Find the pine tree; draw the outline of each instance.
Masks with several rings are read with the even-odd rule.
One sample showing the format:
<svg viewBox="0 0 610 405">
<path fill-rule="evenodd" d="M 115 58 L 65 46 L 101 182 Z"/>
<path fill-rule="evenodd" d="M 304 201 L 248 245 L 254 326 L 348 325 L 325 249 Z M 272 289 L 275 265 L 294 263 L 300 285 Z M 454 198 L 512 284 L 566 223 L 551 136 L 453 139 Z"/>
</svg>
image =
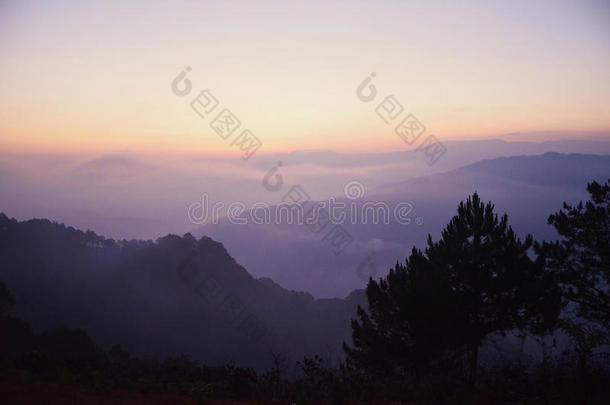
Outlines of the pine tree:
<svg viewBox="0 0 610 405">
<path fill-rule="evenodd" d="M 367 292 L 370 314 L 358 307 L 358 320 L 352 320 L 354 349 L 344 345 L 347 354 L 357 365 L 369 371 L 404 374 L 410 369 L 420 369 L 424 366 L 469 352 L 472 376 L 476 374 L 478 350 L 487 336 L 493 333 L 504 333 L 513 329 L 528 330 L 538 333 L 553 327 L 560 310 L 559 294 L 552 277 L 544 271 L 541 261 L 531 259 L 528 254 L 533 243 L 531 234 L 521 241 L 508 224 L 507 214 L 498 218 L 491 203 L 484 204 L 476 193 L 459 204 L 457 213 L 443 231 L 441 239 L 434 243 L 430 235 L 424 253 L 414 248 L 405 265 L 397 264 L 385 279 L 368 281 Z"/>
<path fill-rule="evenodd" d="M 446 276 L 430 265 L 429 261 L 420 250 L 414 248 L 404 266 L 398 262 L 385 279 L 381 279 L 377 282 L 371 279 L 367 287 L 367 295 L 370 315 L 360 306 L 357 313 L 360 320 L 352 320 L 354 349 L 344 344 L 344 349 L 357 366 L 373 373 L 404 376 L 448 355 L 448 350 L 452 348 L 459 317 L 452 292 Z"/>
<path fill-rule="evenodd" d="M 610 331 L 610 179 L 605 185 L 593 181 L 587 187 L 591 199 L 585 203 L 581 202 L 574 207 L 564 203 L 563 209 L 548 217 L 548 221 L 556 230 L 563 240 L 550 243 L 546 242 L 537 246 L 537 251 L 545 258 L 547 267 L 557 273 L 565 298 L 576 306 L 578 316 L 603 328 L 606 332 Z"/>
</svg>

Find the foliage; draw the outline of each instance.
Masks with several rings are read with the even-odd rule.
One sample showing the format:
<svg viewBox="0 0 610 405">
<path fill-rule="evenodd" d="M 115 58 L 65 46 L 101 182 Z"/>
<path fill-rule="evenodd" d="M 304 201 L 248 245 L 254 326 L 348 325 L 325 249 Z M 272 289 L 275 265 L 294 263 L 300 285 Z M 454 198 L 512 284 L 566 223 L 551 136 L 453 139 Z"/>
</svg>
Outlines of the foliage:
<svg viewBox="0 0 610 405">
<path fill-rule="evenodd" d="M 14 307 L 15 301 L 13 296 L 4 282 L 0 281 L 0 316 L 4 316 L 8 314 L 12 309 Z"/>
<path fill-rule="evenodd" d="M 370 316 L 363 308 L 358 308 L 358 319 L 352 322 L 354 349 L 345 345 L 346 352 L 357 365 L 375 374 L 408 375 L 411 369 L 416 373 L 470 351 L 472 373 L 476 370 L 478 349 L 488 335 L 518 329 L 540 333 L 553 327 L 561 307 L 559 292 L 551 275 L 546 272 L 540 261 L 530 259 L 528 253 L 534 242 L 530 234 L 522 242 L 508 224 L 507 214 L 498 218 L 491 203 L 484 204 L 476 193 L 458 205 L 458 212 L 443 231 L 441 239 L 435 243 L 429 235 L 426 251 L 422 252 L 414 247 L 404 266 L 398 262 L 386 278 L 378 281 L 370 280 L 367 288 Z"/>
<path fill-rule="evenodd" d="M 562 210 L 549 216 L 548 221 L 563 239 L 553 242 L 545 242 L 537 246 L 537 250 L 544 258 L 548 267 L 554 270 L 558 275 L 565 299 L 577 307 L 577 315 L 610 331 L 610 179 L 605 185 L 594 182 L 588 184 L 587 189 L 591 199 L 585 203 L 581 202 L 574 207 L 565 203 Z"/>
<path fill-rule="evenodd" d="M 609 344 L 608 322 L 610 179 L 607 185 L 592 183 L 587 187 L 592 199 L 575 207 L 564 204 L 564 209 L 549 217 L 549 223 L 556 228 L 563 240 L 535 244 L 531 236 L 519 239 L 508 224 L 507 215 L 498 218 L 491 203 L 483 204 L 476 193 L 462 203 L 436 243 L 429 237 L 425 250 L 413 248 L 405 263 L 397 263 L 385 278 L 375 281 L 371 279 L 367 287 L 368 309 L 358 308 L 358 319 L 352 321 L 354 347 L 344 346 L 348 359 L 337 367 L 332 367 L 319 356 L 306 357 L 297 364 L 301 372 L 295 380 L 287 378 L 288 359 L 284 354 L 271 352 L 274 368 L 258 376 L 253 370 L 231 366 L 205 366 L 186 356 L 177 356 L 158 362 L 133 357 L 118 344 L 109 350 L 101 349 L 84 331 L 62 327 L 36 334 L 25 321 L 9 315 L 15 300 L 4 283 L 0 282 L 0 391 L 16 393 L 15 401 L 47 383 L 63 392 L 75 386 L 78 394 L 116 399 L 117 392 L 135 392 L 134 402 L 142 402 L 142 395 L 147 394 L 146 403 L 220 403 L 229 400 L 239 403 L 355 404 L 394 404 L 479 403 L 501 404 L 574 403 L 603 404 L 610 402 L 608 354 L 595 349 Z M 489 335 L 518 330 L 524 334 L 550 334 L 557 326 L 572 339 L 576 353 L 549 359 L 529 367 L 502 362 L 479 371 L 476 385 L 472 379 L 478 350 Z M 91 234 L 79 234 L 95 246 L 105 244 L 111 249 L 118 249 L 118 244 Z M 577 309 L 575 316 L 557 320 L 565 302 Z M 468 373 L 463 360 L 469 352 L 472 369 Z M 161 244 L 164 248 L 179 241 L 167 237 Z M 135 246 L 127 252 L 134 257 L 143 246 Z M 50 233 L 58 230 L 43 223 Z M 50 397 L 31 402 L 50 402 Z M 78 254 L 65 260 L 80 260 Z M 538 255 L 531 254 L 532 245 Z"/>
</svg>

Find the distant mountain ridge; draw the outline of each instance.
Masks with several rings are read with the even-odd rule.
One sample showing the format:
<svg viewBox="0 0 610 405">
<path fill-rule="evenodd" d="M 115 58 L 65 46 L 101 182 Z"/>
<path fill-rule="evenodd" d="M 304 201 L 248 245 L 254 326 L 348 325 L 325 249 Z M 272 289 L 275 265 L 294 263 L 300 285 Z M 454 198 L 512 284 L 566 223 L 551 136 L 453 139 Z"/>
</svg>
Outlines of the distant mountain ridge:
<svg viewBox="0 0 610 405">
<path fill-rule="evenodd" d="M 451 160 L 452 164 L 457 164 L 461 161 L 473 160 L 475 161 L 496 159 L 502 157 L 538 155 L 546 153 L 554 153 L 569 154 L 575 151 L 579 154 L 610 154 L 610 140 L 562 140 L 537 142 L 515 141 L 508 141 L 501 139 L 486 139 L 482 140 L 443 141 L 448 153 L 437 162 L 445 166 L 444 160 Z M 395 163 L 403 163 L 410 160 L 417 161 L 420 157 L 411 150 L 384 152 L 360 153 L 344 153 L 331 150 L 296 150 L 292 152 L 263 156 L 257 161 L 257 165 L 264 162 L 263 168 L 279 159 L 292 165 L 307 164 L 318 164 L 329 167 L 354 167 L 362 165 L 385 165 Z"/>
<path fill-rule="evenodd" d="M 372 191 L 385 194 L 389 191 L 396 192 L 396 187 L 412 186 L 444 177 L 462 177 L 476 173 L 534 185 L 570 187 L 577 187 L 581 189 L 583 181 L 591 181 L 602 178 L 610 172 L 610 154 L 582 154 L 578 153 L 566 154 L 554 152 L 549 152 L 539 155 L 523 155 L 486 159 L 446 172 L 440 173 L 430 176 L 424 176 L 399 182 L 389 183 L 383 185 Z"/>
<path fill-rule="evenodd" d="M 355 313 L 356 306 L 364 302 L 363 292 L 355 293 L 347 299 L 316 300 L 309 294 L 285 290 L 270 280 L 256 280 L 230 256 L 222 244 L 206 237 L 197 240 L 188 234 L 182 237 L 171 235 L 152 241 L 116 241 L 46 220 L 37 219 L 19 222 L 0 213 L 0 279 L 5 281 L 16 297 L 16 314 L 24 318 L 37 330 L 49 329 L 62 325 L 85 330 L 94 340 L 107 347 L 118 343 L 141 356 L 159 358 L 184 353 L 208 364 L 223 364 L 234 362 L 241 365 L 266 368 L 270 366 L 270 350 L 296 360 L 303 356 L 327 352 L 331 347 L 339 357 L 341 342 L 349 338 L 349 320 Z"/>
<path fill-rule="evenodd" d="M 548 215 L 560 209 L 564 201 L 573 203 L 587 198 L 586 185 L 592 181 L 605 182 L 610 176 L 610 155 L 598 155 L 547 153 L 540 155 L 523 155 L 484 160 L 448 171 L 367 188 L 363 199 L 349 200 L 342 196 L 336 196 L 338 202 L 349 204 L 354 202 L 360 206 L 365 202 L 384 202 L 391 206 L 401 202 L 412 203 L 411 224 L 405 225 L 391 220 L 389 224 L 349 223 L 342 224 L 355 240 L 337 257 L 321 242 L 319 237 L 298 226 L 276 225 L 235 225 L 223 220 L 218 224 L 207 224 L 193 232 L 198 235 L 205 234 L 224 242 L 235 257 L 255 275 L 269 277 L 284 287 L 309 291 L 315 296 L 344 296 L 354 289 L 363 288 L 366 281 L 357 271 L 363 264 L 367 266 L 367 274 L 383 275 L 398 260 L 403 260 L 412 246 L 423 247 L 429 233 L 434 239 L 455 213 L 458 203 L 477 190 L 483 200 L 493 202 L 500 213 L 508 212 L 509 220 L 519 234 L 533 233 L 536 238 L 551 239 L 557 236 L 547 222 Z M 257 253 L 272 246 L 275 254 L 271 256 L 261 256 Z M 370 265 L 366 264 L 367 257 L 372 258 Z"/>
<path fill-rule="evenodd" d="M 414 204 L 413 218 L 423 218 L 422 224 L 346 225 L 355 242 L 337 257 L 322 244 L 319 237 L 300 227 L 282 227 L 281 232 L 274 225 L 236 226 L 224 222 L 199 228 L 202 237 L 167 235 L 154 241 L 124 240 L 117 241 L 45 220 L 17 221 L 0 214 L 0 276 L 14 293 L 17 301 L 16 312 L 38 330 L 48 329 L 61 324 L 84 330 L 103 346 L 119 343 L 136 355 L 159 357 L 185 353 L 212 365 L 234 361 L 240 365 L 266 368 L 270 366 L 270 351 L 286 353 L 293 360 L 318 353 L 341 356 L 340 343 L 350 338 L 349 320 L 354 317 L 356 306 L 366 302 L 362 289 L 368 276 L 380 277 L 398 260 L 402 262 L 413 245 L 421 247 L 429 233 L 434 238 L 455 212 L 458 203 L 477 189 L 483 200 L 492 200 L 498 213 L 507 212 L 511 224 L 518 234 L 532 232 L 538 238 L 555 238 L 554 232 L 545 222 L 549 214 L 559 209 L 563 201 L 574 203 L 586 197 L 585 184 L 591 180 L 604 181 L 610 176 L 610 156 L 548 153 L 535 156 L 519 156 L 482 161 L 447 172 L 407 180 L 370 191 L 363 200 L 408 201 Z M 312 296 L 345 297 L 317 299 Z"/>
<path fill-rule="evenodd" d="M 574 154 L 562 154 L 554 152 L 548 152 L 541 155 L 526 155 L 483 160 L 459 169 L 465 171 L 477 171 L 512 180 L 527 182 L 531 184 L 542 185 L 550 185 L 566 187 L 581 186 L 583 179 L 582 174 L 577 170 L 578 166 L 586 167 L 590 174 L 589 181 L 597 179 L 605 173 L 610 174 L 610 155 Z"/>
<path fill-rule="evenodd" d="M 102 234 L 117 239 L 155 239 L 170 233 L 182 235 L 197 229 L 186 217 L 186 208 L 195 201 L 200 201 L 204 193 L 210 197 L 210 201 L 239 202 L 249 206 L 257 202 L 276 204 L 291 186 L 298 184 L 303 186 L 312 199 L 325 199 L 342 194 L 346 183 L 357 181 L 364 185 L 367 195 L 371 195 L 377 187 L 450 171 L 487 159 L 525 155 L 537 155 L 548 152 L 595 154 L 610 154 L 610 133 L 605 140 L 567 140 L 544 142 L 510 142 L 498 139 L 459 141 L 442 140 L 448 151 L 431 167 L 422 152 L 415 152 L 416 146 L 404 144 L 397 136 L 389 134 L 395 137 L 394 152 L 297 151 L 289 153 L 258 153 L 246 162 L 238 156 L 206 156 L 146 155 L 129 152 L 111 152 L 99 155 L 20 155 L 0 154 L 0 207 L 7 215 L 22 220 L 41 216 L 84 229 L 93 229 Z M 262 186 L 262 179 L 281 162 L 279 173 L 285 187 L 275 193 Z M 273 276 L 275 282 L 284 283 Z"/>
</svg>

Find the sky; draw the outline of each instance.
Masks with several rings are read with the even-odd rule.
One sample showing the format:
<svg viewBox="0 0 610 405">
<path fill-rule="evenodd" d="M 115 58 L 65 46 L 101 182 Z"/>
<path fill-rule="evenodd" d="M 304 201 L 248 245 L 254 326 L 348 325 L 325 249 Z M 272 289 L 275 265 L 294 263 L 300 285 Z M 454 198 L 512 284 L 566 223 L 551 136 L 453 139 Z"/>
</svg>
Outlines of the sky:
<svg viewBox="0 0 610 405">
<path fill-rule="evenodd" d="M 0 1 L 0 153 L 103 153 L 126 151 L 143 153 L 232 155 L 239 153 L 209 126 L 214 116 L 199 117 L 189 105 L 201 90 L 208 89 L 220 103 L 216 111 L 228 107 L 241 122 L 240 130 L 248 128 L 262 143 L 261 153 L 307 149 L 330 149 L 343 152 L 409 149 L 393 132 L 397 121 L 387 124 L 374 112 L 381 101 L 392 95 L 404 108 L 400 118 L 413 113 L 429 133 L 443 140 L 494 138 L 506 134 L 559 133 L 562 137 L 593 138 L 610 134 L 610 3 L 606 1 L 344 1 L 332 0 L 299 2 L 285 1 L 10 1 Z M 192 90 L 186 97 L 172 92 L 172 81 L 188 66 Z M 356 88 L 374 71 L 375 100 L 366 103 L 357 97 Z"/>
</svg>

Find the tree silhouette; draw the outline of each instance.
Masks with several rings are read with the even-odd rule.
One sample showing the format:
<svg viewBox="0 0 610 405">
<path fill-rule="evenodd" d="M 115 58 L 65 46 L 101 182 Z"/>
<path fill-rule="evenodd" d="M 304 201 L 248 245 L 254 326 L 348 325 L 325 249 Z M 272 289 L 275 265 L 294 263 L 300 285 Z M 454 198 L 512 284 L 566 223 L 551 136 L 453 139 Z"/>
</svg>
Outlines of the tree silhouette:
<svg viewBox="0 0 610 405">
<path fill-rule="evenodd" d="M 610 179 L 605 185 L 593 181 L 587 187 L 591 199 L 585 203 L 581 202 L 574 207 L 564 203 L 562 210 L 549 216 L 548 221 L 557 231 L 563 240 L 550 243 L 546 242 L 537 246 L 537 250 L 546 260 L 546 265 L 557 273 L 565 298 L 576 305 L 578 315 L 586 320 L 594 322 L 610 331 Z"/>
<path fill-rule="evenodd" d="M 12 309 L 15 303 L 14 298 L 12 294 L 4 282 L 0 281 L 0 316 L 4 316 L 8 314 Z"/>
<path fill-rule="evenodd" d="M 366 290 L 370 314 L 359 306 L 357 312 L 360 321 L 352 320 L 354 349 L 344 344 L 344 349 L 356 365 L 376 374 L 387 374 L 407 375 L 412 368 L 416 371 L 435 360 L 444 357 L 449 349 L 454 347 L 457 329 L 460 325 L 452 291 L 447 278 L 439 269 L 433 266 L 420 250 L 413 248 L 412 253 L 404 265 L 397 263 L 385 279 L 377 281 L 370 280 Z"/>
<path fill-rule="evenodd" d="M 414 248 L 405 265 L 397 264 L 387 277 L 377 282 L 371 279 L 367 287 L 370 314 L 358 307 L 358 320 L 352 320 L 354 349 L 344 345 L 347 354 L 358 366 L 373 372 L 407 373 L 410 367 L 415 369 L 469 352 L 472 377 L 476 374 L 478 350 L 490 333 L 504 333 L 513 329 L 528 330 L 538 333 L 553 327 L 560 310 L 559 292 L 551 275 L 545 272 L 541 261 L 529 259 L 528 253 L 534 242 L 530 234 L 521 242 L 508 224 L 507 214 L 498 218 L 491 203 L 484 204 L 476 193 L 458 205 L 458 212 L 442 232 L 442 238 L 435 243 L 429 235 L 425 252 Z"/>
</svg>

